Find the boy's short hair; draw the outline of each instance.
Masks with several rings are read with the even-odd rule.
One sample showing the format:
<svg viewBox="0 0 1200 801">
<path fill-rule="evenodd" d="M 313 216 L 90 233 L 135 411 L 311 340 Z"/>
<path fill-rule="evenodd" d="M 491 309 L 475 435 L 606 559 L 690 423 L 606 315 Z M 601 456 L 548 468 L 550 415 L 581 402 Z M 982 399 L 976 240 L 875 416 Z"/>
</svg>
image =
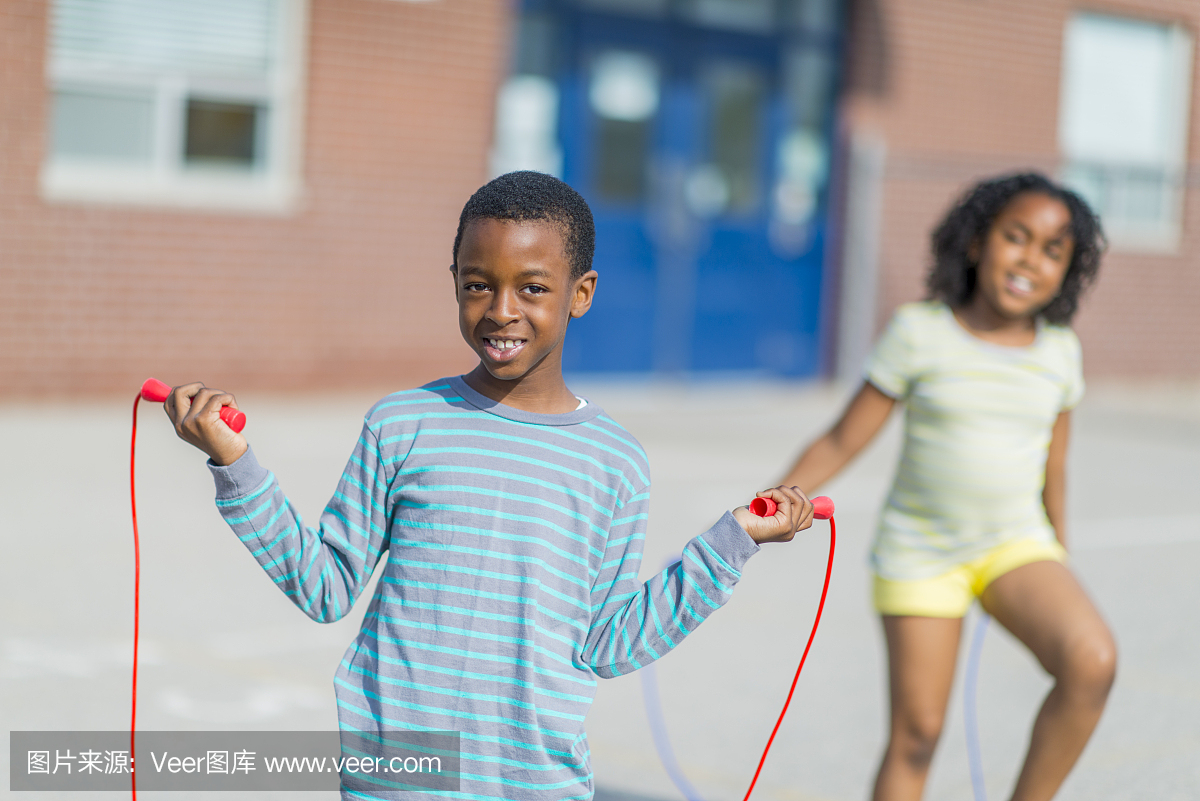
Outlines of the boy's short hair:
<svg viewBox="0 0 1200 801">
<path fill-rule="evenodd" d="M 550 175 L 532 171 L 518 171 L 499 176 L 486 184 L 472 195 L 462 210 L 453 248 L 453 265 L 457 270 L 457 258 L 464 231 L 470 222 L 480 219 L 491 219 L 520 222 L 531 221 L 547 221 L 558 227 L 562 234 L 565 255 L 570 266 L 572 280 L 579 278 L 591 269 L 595 243 L 595 229 L 592 213 L 586 201 L 566 183 Z"/>
</svg>

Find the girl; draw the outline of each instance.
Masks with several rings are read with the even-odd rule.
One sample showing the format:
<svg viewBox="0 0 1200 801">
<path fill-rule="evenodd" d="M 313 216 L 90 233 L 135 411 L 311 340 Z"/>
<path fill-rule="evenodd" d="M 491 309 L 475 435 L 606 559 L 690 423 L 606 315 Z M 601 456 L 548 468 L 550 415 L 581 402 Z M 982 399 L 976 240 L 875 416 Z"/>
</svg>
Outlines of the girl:
<svg viewBox="0 0 1200 801">
<path fill-rule="evenodd" d="M 1032 652 L 1056 682 L 1037 716 L 1012 800 L 1051 799 L 1077 760 L 1101 715 L 1115 673 L 1116 649 L 1109 629 L 1065 563 L 1064 484 L 1070 413 L 1083 393 L 1079 341 L 1068 326 L 1083 291 L 1096 277 L 1103 240 L 1097 219 L 1081 198 L 1034 173 L 986 180 L 966 193 L 933 234 L 934 263 L 927 280 L 928 300 L 899 307 L 868 362 L 864 382 L 837 423 L 802 454 L 781 484 L 799 487 L 810 496 L 870 442 L 899 400 L 906 406 L 904 447 L 895 481 L 882 514 L 872 553 L 874 603 L 882 619 L 889 657 L 890 736 L 875 783 L 874 801 L 919 800 L 942 727 L 955 666 L 962 619 L 974 598 Z"/>
</svg>

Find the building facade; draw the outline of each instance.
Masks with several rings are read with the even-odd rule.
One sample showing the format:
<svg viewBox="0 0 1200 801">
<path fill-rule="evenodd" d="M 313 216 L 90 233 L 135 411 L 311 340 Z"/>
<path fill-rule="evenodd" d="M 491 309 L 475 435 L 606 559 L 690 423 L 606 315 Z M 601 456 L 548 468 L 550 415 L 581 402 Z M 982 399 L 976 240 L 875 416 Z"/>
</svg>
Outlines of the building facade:
<svg viewBox="0 0 1200 801">
<path fill-rule="evenodd" d="M 572 371 L 612 373 L 752 372 L 797 377 L 856 374 L 869 344 L 896 304 L 921 297 L 930 230 L 960 191 L 982 177 L 1029 167 L 1063 177 L 1098 205 L 1112 242 L 1097 286 L 1077 320 L 1089 375 L 1194 376 L 1200 372 L 1200 229 L 1195 41 L 1200 7 L 1186 0 L 968 2 L 959 0 L 529 0 L 510 5 L 480 0 L 210 0 L 201 4 L 140 4 L 131 0 L 8 0 L 0 6 L 0 394 L 8 397 L 126 391 L 148 375 L 243 388 L 311 389 L 411 384 L 470 367 L 470 354 L 458 335 L 448 269 L 456 216 L 467 196 L 493 173 L 528 167 L 558 174 L 583 192 L 597 213 L 598 306 L 572 328 L 564 361 Z"/>
<path fill-rule="evenodd" d="M 842 322 L 841 371 L 856 370 L 864 343 L 885 321 L 896 304 L 921 297 L 931 229 L 960 192 L 981 177 L 1031 167 L 1068 180 L 1097 205 L 1111 242 L 1098 282 L 1076 319 L 1088 375 L 1197 377 L 1200 368 L 1200 222 L 1200 108 L 1194 42 L 1200 27 L 1200 5 L 1184 0 L 963 2 L 959 0 L 862 0 L 854 5 L 850 23 L 851 52 L 842 99 L 842 124 L 847 143 L 847 235 L 843 274 L 858 277 L 857 288 L 843 289 L 842 306 L 861 312 Z"/>
<path fill-rule="evenodd" d="M 457 217 L 466 198 L 486 179 L 495 92 L 506 67 L 509 16 L 503 4 L 482 0 L 411 3 L 386 0 L 205 0 L 189 18 L 186 3 L 147 4 L 121 0 L 5 0 L 0 6 L 0 393 L 10 396 L 134 391 L 149 374 L 172 383 L 201 379 L 214 386 L 311 390 L 343 386 L 396 386 L 470 368 L 470 354 L 458 333 L 449 267 Z"/>
<path fill-rule="evenodd" d="M 564 354 L 564 367 L 575 371 L 668 374 L 743 371 L 811 378 L 824 372 L 832 249 L 829 180 L 835 133 L 837 90 L 844 43 L 845 8 L 839 0 L 527 0 L 517 8 L 513 68 L 499 95 L 492 171 L 534 167 L 558 174 L 587 197 L 597 220 L 598 297 L 591 313 L 575 323 Z"/>
</svg>

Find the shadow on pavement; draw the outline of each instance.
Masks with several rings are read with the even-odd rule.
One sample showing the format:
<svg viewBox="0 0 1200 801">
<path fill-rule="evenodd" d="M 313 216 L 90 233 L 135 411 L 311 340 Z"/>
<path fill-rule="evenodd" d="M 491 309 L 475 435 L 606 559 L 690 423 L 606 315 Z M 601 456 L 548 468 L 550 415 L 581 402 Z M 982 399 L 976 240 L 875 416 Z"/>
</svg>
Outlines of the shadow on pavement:
<svg viewBox="0 0 1200 801">
<path fill-rule="evenodd" d="M 594 796 L 594 801 L 667 801 L 659 797 L 649 796 L 618 790 L 601 787 L 597 787 Z"/>
</svg>

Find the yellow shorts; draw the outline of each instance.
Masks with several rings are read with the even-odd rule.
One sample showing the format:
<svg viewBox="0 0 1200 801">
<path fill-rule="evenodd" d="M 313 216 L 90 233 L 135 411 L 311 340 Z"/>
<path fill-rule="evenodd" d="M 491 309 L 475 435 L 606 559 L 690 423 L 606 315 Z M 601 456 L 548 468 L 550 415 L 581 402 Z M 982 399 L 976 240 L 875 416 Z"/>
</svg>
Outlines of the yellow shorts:
<svg viewBox="0 0 1200 801">
<path fill-rule="evenodd" d="M 1066 551 L 1057 541 L 1047 542 L 1031 539 L 1022 539 L 999 546 L 978 558 L 942 575 L 926 579 L 906 581 L 889 580 L 876 575 L 874 579 L 873 597 L 876 610 L 884 615 L 955 618 L 964 616 L 975 598 L 979 596 L 991 582 L 1015 568 L 1037 561 L 1066 561 Z"/>
</svg>

